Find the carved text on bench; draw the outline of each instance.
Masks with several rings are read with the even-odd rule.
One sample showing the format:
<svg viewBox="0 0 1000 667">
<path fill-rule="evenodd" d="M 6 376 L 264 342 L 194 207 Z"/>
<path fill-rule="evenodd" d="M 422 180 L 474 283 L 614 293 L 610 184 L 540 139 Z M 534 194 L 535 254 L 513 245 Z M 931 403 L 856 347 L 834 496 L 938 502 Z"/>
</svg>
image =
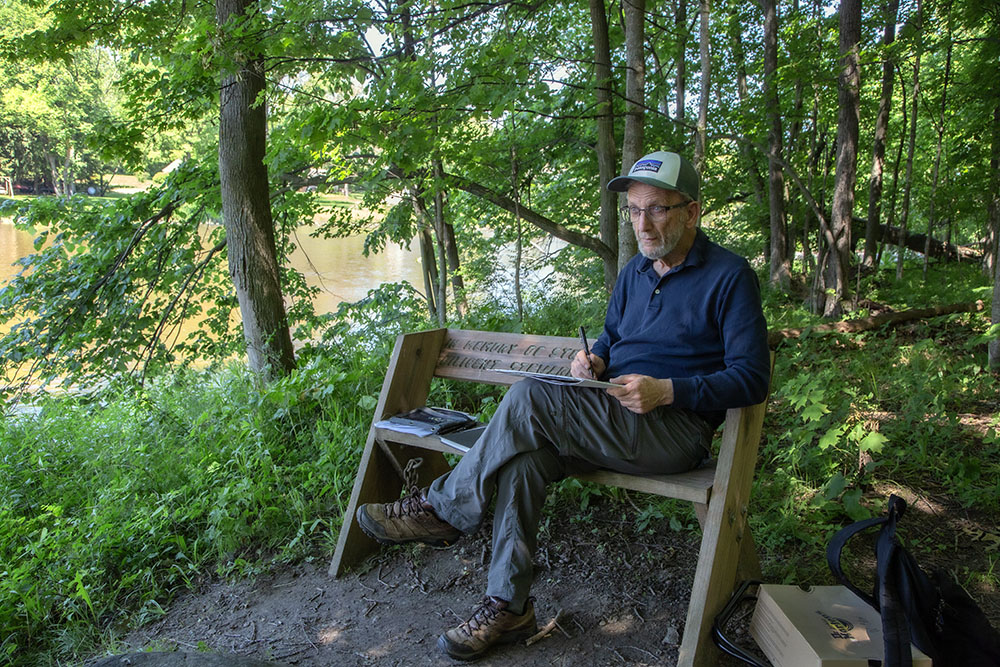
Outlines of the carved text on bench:
<svg viewBox="0 0 1000 667">
<path fill-rule="evenodd" d="M 568 363 L 579 350 L 575 347 L 553 346 L 468 339 L 463 340 L 449 339 L 445 344 L 438 362 L 439 367 L 469 368 L 479 370 L 490 370 L 505 369 L 541 373 L 564 374 L 568 373 Z"/>
</svg>

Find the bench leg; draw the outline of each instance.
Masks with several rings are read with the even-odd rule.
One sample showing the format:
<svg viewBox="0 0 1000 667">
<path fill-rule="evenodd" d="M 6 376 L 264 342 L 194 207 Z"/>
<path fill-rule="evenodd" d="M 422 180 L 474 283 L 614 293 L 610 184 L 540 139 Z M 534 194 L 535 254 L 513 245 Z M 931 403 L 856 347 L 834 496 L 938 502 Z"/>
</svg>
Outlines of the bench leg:
<svg viewBox="0 0 1000 667">
<path fill-rule="evenodd" d="M 389 502 L 399 497 L 404 485 L 399 473 L 410 459 L 419 457 L 425 460 L 417 470 L 419 485 L 424 486 L 441 474 L 448 471 L 450 467 L 442 454 L 435 451 L 397 445 L 384 447 L 375 442 L 374 437 L 370 435 L 364 451 L 350 499 L 344 515 L 336 549 L 327 574 L 337 578 L 350 568 L 377 551 L 380 545 L 365 534 L 358 525 L 355 516 L 358 507 L 364 503 Z"/>
<path fill-rule="evenodd" d="M 712 640 L 711 634 L 714 618 L 725 606 L 733 592 L 741 572 L 759 572 L 759 564 L 748 525 L 748 504 L 765 405 L 728 411 L 712 494 L 707 506 L 696 504 L 696 511 L 702 524 L 702 538 L 686 623 L 678 658 L 678 665 L 682 667 L 709 667 L 717 664 L 719 653 Z"/>
</svg>

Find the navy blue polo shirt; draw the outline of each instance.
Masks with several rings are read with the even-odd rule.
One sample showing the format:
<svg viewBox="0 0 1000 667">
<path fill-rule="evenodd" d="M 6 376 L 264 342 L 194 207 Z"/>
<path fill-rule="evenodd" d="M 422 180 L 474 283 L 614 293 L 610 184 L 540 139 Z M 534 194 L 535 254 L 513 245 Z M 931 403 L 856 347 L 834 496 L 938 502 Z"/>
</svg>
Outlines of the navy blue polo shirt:
<svg viewBox="0 0 1000 667">
<path fill-rule="evenodd" d="M 758 278 L 745 259 L 710 241 L 700 228 L 684 262 L 661 277 L 654 269 L 652 261 L 638 254 L 621 270 L 608 307 L 603 331 L 591 350 L 608 363 L 602 379 L 633 373 L 674 381 L 674 406 L 693 410 L 715 426 L 723 421 L 726 409 L 756 404 L 765 399 L 769 383 L 770 360 Z"/>
</svg>

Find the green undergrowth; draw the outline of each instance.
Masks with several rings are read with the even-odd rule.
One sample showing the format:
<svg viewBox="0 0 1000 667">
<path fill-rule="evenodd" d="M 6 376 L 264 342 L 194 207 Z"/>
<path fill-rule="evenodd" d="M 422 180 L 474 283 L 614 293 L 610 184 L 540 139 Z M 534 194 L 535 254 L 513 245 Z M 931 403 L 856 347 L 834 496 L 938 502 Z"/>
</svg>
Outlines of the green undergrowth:
<svg viewBox="0 0 1000 667">
<path fill-rule="evenodd" d="M 298 371 L 266 386 L 236 366 L 177 372 L 139 386 L 125 382 L 85 395 L 40 400 L 33 411 L 0 421 L 0 662 L 18 665 L 72 664 L 137 624 L 161 616 L 175 594 L 208 576 L 246 577 L 296 561 L 330 558 L 395 336 L 400 332 L 430 327 L 411 291 L 392 285 L 330 318 L 316 344 L 300 349 Z M 995 525 L 1000 514 L 1000 409 L 996 397 L 997 375 L 986 370 L 987 311 L 954 315 L 856 334 L 809 334 L 784 342 L 779 349 L 750 511 L 768 580 L 810 582 L 823 579 L 823 547 L 836 527 L 883 510 L 889 489 L 904 489 L 974 508 Z M 665 531 L 697 532 L 697 523 L 689 505 L 567 479 L 554 488 L 548 501 L 584 527 L 597 503 L 617 503 L 635 536 Z M 578 321 L 598 336 L 600 304 L 566 298 L 531 304 L 523 323 L 483 308 L 450 325 L 572 336 Z M 502 392 L 479 384 L 434 384 L 429 403 L 460 408 L 488 420 Z M 877 287 L 880 299 L 896 304 L 935 304 L 914 285 Z M 981 284 L 972 275 L 947 275 L 954 301 L 982 298 Z M 817 320 L 785 300 L 781 326 L 805 326 Z M 768 312 L 781 310 L 782 299 L 766 294 Z M 996 572 L 970 573 L 995 583 Z"/>
</svg>

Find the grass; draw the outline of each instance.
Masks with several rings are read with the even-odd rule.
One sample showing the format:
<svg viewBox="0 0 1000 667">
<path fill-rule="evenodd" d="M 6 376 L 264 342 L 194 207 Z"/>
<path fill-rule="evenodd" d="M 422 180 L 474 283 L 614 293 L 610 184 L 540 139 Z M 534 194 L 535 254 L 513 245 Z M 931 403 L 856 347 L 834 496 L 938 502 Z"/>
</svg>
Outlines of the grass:
<svg viewBox="0 0 1000 667">
<path fill-rule="evenodd" d="M 300 350 L 298 371 L 266 387 L 235 366 L 176 372 L 140 388 L 125 382 L 90 397 L 40 401 L 40 413 L 0 421 L 0 661 L 16 665 L 62 664 L 79 659 L 138 624 L 160 616 L 177 592 L 208 576 L 251 576 L 288 562 L 330 557 L 395 333 L 425 326 L 417 304 L 389 289 L 358 306 L 345 305 L 317 345 Z M 815 581 L 823 576 L 822 547 L 837 526 L 882 511 L 887 487 L 943 496 L 956 506 L 972 508 L 995 525 L 1000 512 L 1000 408 L 996 397 L 997 375 L 986 370 L 986 313 L 950 316 L 857 335 L 807 335 L 780 348 L 752 503 L 754 529 L 770 581 Z M 697 530 L 689 506 L 568 480 L 555 488 L 548 502 L 573 506 L 584 524 L 593 502 L 614 502 L 635 515 L 638 532 Z M 947 267 L 926 287 L 918 281 L 869 286 L 880 298 L 898 306 L 983 298 L 984 280 L 969 269 Z M 565 322 L 593 316 L 595 304 L 538 304 L 522 329 L 544 333 L 565 329 Z M 489 415 L 497 402 L 495 390 L 436 384 L 431 401 Z M 964 581 L 995 590 L 1000 584 L 995 558 L 963 573 Z M 767 308 L 784 308 L 790 327 L 815 320 L 775 295 L 766 295 Z M 939 548 L 932 535 L 924 549 Z M 490 323 L 503 328 L 496 313 Z"/>
</svg>

